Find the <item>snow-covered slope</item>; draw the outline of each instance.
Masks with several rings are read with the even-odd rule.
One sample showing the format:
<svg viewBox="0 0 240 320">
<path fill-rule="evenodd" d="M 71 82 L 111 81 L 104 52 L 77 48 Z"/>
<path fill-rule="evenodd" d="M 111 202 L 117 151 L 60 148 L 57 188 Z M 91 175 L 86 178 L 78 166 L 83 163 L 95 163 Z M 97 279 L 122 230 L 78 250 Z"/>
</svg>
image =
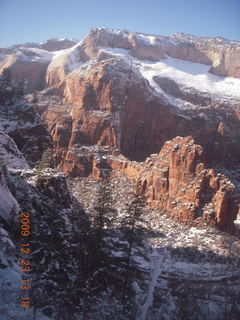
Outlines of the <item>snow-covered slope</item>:
<svg viewBox="0 0 240 320">
<path fill-rule="evenodd" d="M 158 92 L 164 94 L 160 87 L 154 82 L 154 77 L 166 77 L 175 81 L 183 91 L 189 91 L 193 90 L 198 92 L 200 94 L 208 95 L 215 100 L 232 104 L 240 102 L 240 80 L 232 77 L 222 77 L 214 75 L 208 72 L 210 66 L 202 64 L 168 57 L 160 62 L 143 61 L 145 62 L 138 61 L 134 61 L 134 65 L 138 67 L 141 73 Z M 176 101 L 180 107 L 181 103 Z"/>
<path fill-rule="evenodd" d="M 240 80 L 236 78 L 225 76 L 214 75 L 213 70 L 215 67 L 219 69 L 222 64 L 220 56 L 224 50 L 231 50 L 226 55 L 233 51 L 238 54 L 240 45 L 237 41 L 215 38 L 204 38 L 181 34 L 172 35 L 168 37 L 164 37 L 155 35 L 147 35 L 140 33 L 135 33 L 124 30 L 116 30 L 101 28 L 97 28 L 92 30 L 87 37 L 71 48 L 61 51 L 55 52 L 47 71 L 47 82 L 49 86 L 61 85 L 69 73 L 76 72 L 81 67 L 81 78 L 83 69 L 88 68 L 89 64 L 93 65 L 100 61 L 105 61 L 111 58 L 117 61 L 123 59 L 128 63 L 130 68 L 139 70 L 142 76 L 149 81 L 156 94 L 166 98 L 166 101 L 177 107 L 184 108 L 191 108 L 195 105 L 185 97 L 189 94 L 196 94 L 220 103 L 237 104 L 240 102 Z M 174 81 L 185 96 L 177 96 L 167 90 L 168 92 L 156 81 L 156 77 L 163 78 L 167 78 Z M 237 63 L 238 55 L 231 59 Z M 218 74 L 223 73 L 219 71 Z"/>
<path fill-rule="evenodd" d="M 113 57 L 117 59 L 124 59 L 133 68 L 138 69 L 144 78 L 148 80 L 155 92 L 164 96 L 175 105 L 182 108 L 185 107 L 194 107 L 194 105 L 185 102 L 172 94 L 167 94 L 157 83 L 154 79 L 155 77 L 172 79 L 179 87 L 179 91 L 196 93 L 210 97 L 210 99 L 216 100 L 220 102 L 231 104 L 236 104 L 240 102 L 240 79 L 229 77 L 222 77 L 209 73 L 209 65 L 168 57 L 160 61 L 153 61 L 137 59 L 131 56 L 131 51 L 119 48 L 102 48 L 99 52 L 99 58 L 106 57 Z"/>
</svg>

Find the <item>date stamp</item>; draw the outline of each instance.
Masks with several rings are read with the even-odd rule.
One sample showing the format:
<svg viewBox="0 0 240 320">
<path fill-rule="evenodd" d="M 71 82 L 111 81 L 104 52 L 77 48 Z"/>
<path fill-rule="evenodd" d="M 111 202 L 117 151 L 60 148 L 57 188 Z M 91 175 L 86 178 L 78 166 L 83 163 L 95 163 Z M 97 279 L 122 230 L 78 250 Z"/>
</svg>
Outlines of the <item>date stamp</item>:
<svg viewBox="0 0 240 320">
<path fill-rule="evenodd" d="M 29 241 L 30 233 L 30 213 L 23 213 L 23 211 L 20 215 L 20 234 L 21 238 L 20 253 L 21 258 L 20 263 L 20 267 L 23 274 L 22 275 L 21 285 L 20 287 L 22 294 L 22 296 L 20 300 L 20 305 L 23 311 L 24 310 L 29 310 L 30 304 L 29 291 L 31 287 L 31 280 L 29 276 L 30 266 L 30 245 Z"/>
</svg>

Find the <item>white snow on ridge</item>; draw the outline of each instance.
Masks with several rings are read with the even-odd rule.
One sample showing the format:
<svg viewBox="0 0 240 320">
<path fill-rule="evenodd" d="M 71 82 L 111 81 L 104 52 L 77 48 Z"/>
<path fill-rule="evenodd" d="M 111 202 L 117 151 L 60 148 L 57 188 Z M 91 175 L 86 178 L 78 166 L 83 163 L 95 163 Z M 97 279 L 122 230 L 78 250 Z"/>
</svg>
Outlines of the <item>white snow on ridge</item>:
<svg viewBox="0 0 240 320">
<path fill-rule="evenodd" d="M 239 101 L 240 99 L 240 79 L 231 77 L 223 77 L 212 74 L 208 72 L 210 67 L 209 65 L 202 64 L 184 60 L 177 59 L 169 57 L 160 61 L 152 61 L 136 59 L 131 56 L 129 50 L 117 48 L 102 48 L 99 52 L 106 52 L 114 57 L 125 59 L 129 62 L 132 61 L 134 67 L 138 69 L 144 78 L 148 80 L 151 86 L 154 88 L 155 92 L 160 94 L 179 107 L 181 107 L 186 103 L 180 99 L 175 98 L 164 92 L 153 79 L 155 76 L 166 77 L 175 81 L 182 90 L 188 90 L 186 91 L 196 90 L 202 94 L 206 94 L 213 98 L 222 102 L 232 100 L 234 103 L 234 100 Z"/>
<path fill-rule="evenodd" d="M 193 88 L 203 93 L 205 93 L 216 96 L 223 99 L 235 98 L 240 99 L 240 79 L 229 77 L 222 77 L 208 73 L 210 66 L 203 64 L 168 57 L 168 58 L 158 62 L 137 60 L 133 58 L 134 66 L 138 68 L 141 73 L 157 91 L 162 92 L 158 85 L 154 82 L 153 77 L 156 76 L 168 77 L 184 88 L 189 89 Z M 112 49 L 112 54 L 116 53 Z"/>
<path fill-rule="evenodd" d="M 54 70 L 55 69 L 64 65 L 67 69 L 68 72 L 72 72 L 74 70 L 78 68 L 84 63 L 81 59 L 80 52 L 81 45 L 81 41 L 72 47 L 65 49 L 53 52 L 53 57 L 51 62 L 48 67 L 48 71 Z"/>
<path fill-rule="evenodd" d="M 152 46 L 156 45 L 157 41 L 157 37 L 155 36 L 141 34 L 137 33 L 136 36 L 137 39 L 144 42 L 147 45 L 152 45 Z"/>
<path fill-rule="evenodd" d="M 78 44 L 71 48 L 70 48 L 71 50 L 69 51 L 70 53 L 67 58 L 66 60 L 66 64 L 68 71 L 69 72 L 70 72 L 80 67 L 84 62 L 81 60 L 80 51 L 79 52 L 80 48 L 79 43 Z"/>
<path fill-rule="evenodd" d="M 32 61 L 49 62 L 53 58 L 54 54 L 45 50 L 36 48 L 25 48 L 21 47 L 16 53 L 16 56 L 22 61 Z"/>
<path fill-rule="evenodd" d="M 137 63 L 140 71 L 143 76 L 149 80 L 151 85 L 157 89 L 157 85 L 152 83 L 154 82 L 153 78 L 154 76 L 167 77 L 175 81 L 179 85 L 186 89 L 195 89 L 200 92 L 209 94 L 214 96 L 214 98 L 226 99 L 232 98 L 240 99 L 240 79 L 235 78 L 231 77 L 222 77 L 214 75 L 208 72 L 209 66 L 204 64 L 196 63 L 168 57 L 167 59 L 162 60 L 158 62 L 144 61 L 145 62 L 138 61 Z"/>
<path fill-rule="evenodd" d="M 102 31 L 104 31 L 109 34 L 118 35 L 122 35 L 124 37 L 128 36 L 129 32 L 128 30 L 114 29 L 103 27 L 97 27 L 99 28 L 95 28 L 95 30 Z"/>
<path fill-rule="evenodd" d="M 128 58 L 130 53 L 129 50 L 124 49 L 120 48 L 110 48 L 104 47 L 99 50 L 99 55 L 103 52 L 105 52 L 109 54 L 110 55 L 115 56 L 113 57 L 126 58 L 124 59 Z"/>
<path fill-rule="evenodd" d="M 41 45 L 52 42 L 58 42 L 69 41 L 73 41 L 72 39 L 64 38 L 50 38 L 52 39 L 45 40 L 40 42 L 40 46 Z"/>
</svg>

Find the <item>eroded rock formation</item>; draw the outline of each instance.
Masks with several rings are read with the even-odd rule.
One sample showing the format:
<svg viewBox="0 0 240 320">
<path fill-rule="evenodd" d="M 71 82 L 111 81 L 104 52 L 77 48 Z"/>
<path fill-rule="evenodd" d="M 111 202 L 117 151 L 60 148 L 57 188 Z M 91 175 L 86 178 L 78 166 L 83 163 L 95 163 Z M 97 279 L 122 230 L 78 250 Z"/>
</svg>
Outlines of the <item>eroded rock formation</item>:
<svg viewBox="0 0 240 320">
<path fill-rule="evenodd" d="M 234 168 L 239 164 L 240 154 L 240 110 L 239 79 L 223 78 L 210 74 L 210 72 L 226 77 L 230 76 L 239 77 L 239 42 L 217 38 L 204 38 L 181 34 L 166 37 L 99 28 L 91 30 L 86 38 L 70 47 L 71 43 L 66 42 L 58 52 L 52 51 L 56 44 L 50 42 L 34 48 L 28 46 L 4 53 L 6 57 L 1 63 L 0 72 L 6 70 L 11 79 L 1 78 L 2 83 L 8 83 L 0 98 L 3 119 L 2 124 L 4 130 L 15 142 L 32 167 L 40 160 L 42 152 L 48 147 L 53 145 L 55 164 L 68 175 L 85 177 L 91 175 L 98 178 L 100 166 L 115 173 L 122 172 L 139 183 L 138 187 L 151 205 L 161 207 L 181 221 L 205 220 L 226 230 L 233 230 L 233 221 L 236 214 L 236 208 L 234 200 L 234 186 L 213 170 L 207 169 L 215 167 Z M 42 90 L 28 97 L 32 104 L 15 104 L 12 91 L 8 89 L 11 80 L 21 83 L 24 78 L 27 92 Z M 191 138 L 183 138 L 191 135 L 197 144 L 196 146 Z M 34 106 L 42 119 L 35 113 Z M 159 155 L 149 156 L 161 151 Z M 171 143 L 166 141 L 176 138 Z M 179 145 L 175 150 L 173 144 Z"/>
<path fill-rule="evenodd" d="M 100 168 L 107 170 L 113 175 L 124 173 L 128 178 L 133 179 L 136 183 L 136 192 L 144 196 L 148 204 L 153 207 L 161 208 L 163 212 L 167 212 L 174 220 L 189 224 L 200 224 L 204 222 L 217 226 L 221 229 L 232 232 L 234 231 L 234 221 L 237 215 L 239 202 L 234 184 L 225 176 L 213 169 L 207 169 L 206 164 L 206 159 L 203 148 L 195 143 L 192 137 L 177 137 L 172 140 L 165 143 L 159 154 L 154 154 L 149 157 L 143 162 L 130 161 L 126 158 L 118 154 L 113 155 L 109 149 L 94 149 L 83 148 L 78 153 L 73 151 L 68 151 L 63 167 L 65 173 L 74 177 L 79 176 L 91 176 L 99 180 Z"/>
<path fill-rule="evenodd" d="M 138 180 L 138 185 L 137 190 L 145 196 L 150 205 L 164 208 L 170 213 L 174 220 L 184 221 L 186 223 L 196 219 L 196 221 L 203 219 L 209 223 L 217 226 L 224 230 L 233 231 L 234 227 L 233 222 L 236 218 L 238 210 L 237 201 L 236 190 L 233 184 L 225 177 L 212 169 L 206 169 L 203 148 L 195 144 L 192 137 L 177 137 L 166 143 L 158 155 L 147 159 L 143 166 L 144 167 Z"/>
</svg>

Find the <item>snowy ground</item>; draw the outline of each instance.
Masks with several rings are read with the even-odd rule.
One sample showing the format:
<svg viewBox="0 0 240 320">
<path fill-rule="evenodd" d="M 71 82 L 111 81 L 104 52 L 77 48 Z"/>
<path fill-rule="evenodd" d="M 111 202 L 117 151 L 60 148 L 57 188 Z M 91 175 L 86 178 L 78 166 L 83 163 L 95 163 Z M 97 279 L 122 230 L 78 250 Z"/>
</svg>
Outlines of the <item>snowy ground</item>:
<svg viewBox="0 0 240 320">
<path fill-rule="evenodd" d="M 198 292 L 198 297 L 194 301 L 199 305 L 196 309 L 200 314 L 200 319 L 206 319 L 208 313 L 214 320 L 224 319 L 222 307 L 225 300 L 225 284 L 227 280 L 232 295 L 240 294 L 239 286 L 240 276 L 240 237 L 227 234 L 213 228 L 205 226 L 200 229 L 186 226 L 172 221 L 158 209 L 145 208 L 142 225 L 142 246 L 135 246 L 133 259 L 138 265 L 143 277 L 136 280 L 137 286 L 140 288 L 136 299 L 139 305 L 139 313 L 135 319 L 142 320 L 180 319 L 178 313 L 180 309 L 181 292 L 190 292 L 190 289 Z M 81 203 L 87 212 L 94 206 L 94 194 L 98 186 L 94 179 L 86 178 L 81 179 L 69 180 L 69 185 L 75 196 Z M 134 183 L 122 176 L 112 179 L 113 196 L 118 212 L 118 218 L 119 224 L 124 214 L 124 204 L 131 199 L 131 193 Z M 121 256 L 121 251 L 117 248 L 121 240 L 116 233 L 111 239 L 116 245 L 116 255 Z M 170 316 L 161 318 L 159 314 L 167 314 Z M 209 291 L 208 303 L 206 305 L 206 295 Z M 229 304 L 229 309 L 234 307 Z"/>
</svg>

